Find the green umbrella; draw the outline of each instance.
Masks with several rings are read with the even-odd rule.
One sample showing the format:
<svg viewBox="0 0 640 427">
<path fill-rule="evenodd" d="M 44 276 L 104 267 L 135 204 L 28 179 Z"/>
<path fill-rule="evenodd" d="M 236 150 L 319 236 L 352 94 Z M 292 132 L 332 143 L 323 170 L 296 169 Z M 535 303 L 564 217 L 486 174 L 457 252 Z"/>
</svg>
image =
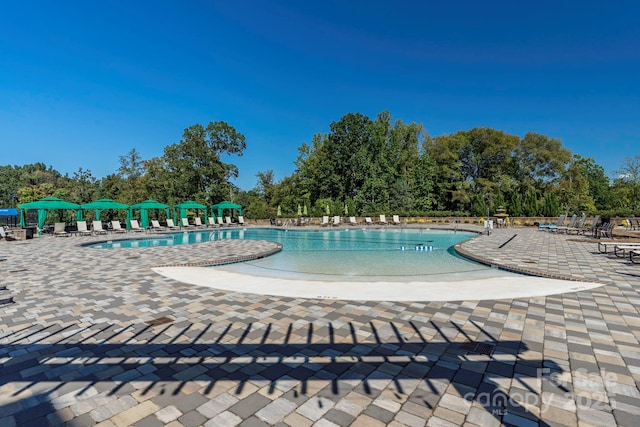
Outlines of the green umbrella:
<svg viewBox="0 0 640 427">
<path fill-rule="evenodd" d="M 328 203 L 326 206 L 326 215 L 330 215 L 330 208 Z"/>
<path fill-rule="evenodd" d="M 348 207 L 346 203 L 345 202 L 344 210 L 344 214 L 346 215 L 350 214 L 348 212 Z"/>
<path fill-rule="evenodd" d="M 281 207 L 282 206 L 278 205 L 277 210 L 277 216 L 281 216 L 282 215 L 281 211 Z"/>
<path fill-rule="evenodd" d="M 303 213 L 305 217 L 308 216 L 308 211 L 307 206 L 308 205 L 304 204 L 303 211 Z"/>
<path fill-rule="evenodd" d="M 298 203 L 297 210 L 297 216 L 300 216 L 298 217 L 302 216 L 302 209 L 300 205 Z"/>
</svg>

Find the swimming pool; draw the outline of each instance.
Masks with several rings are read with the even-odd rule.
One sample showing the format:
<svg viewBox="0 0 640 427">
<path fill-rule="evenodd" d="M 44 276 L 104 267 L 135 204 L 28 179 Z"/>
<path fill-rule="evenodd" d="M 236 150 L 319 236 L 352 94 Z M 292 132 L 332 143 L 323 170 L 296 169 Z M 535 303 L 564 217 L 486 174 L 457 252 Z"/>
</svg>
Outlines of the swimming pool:
<svg viewBox="0 0 640 427">
<path fill-rule="evenodd" d="M 352 281 L 418 280 L 425 281 L 448 280 L 466 280 L 472 276 L 478 278 L 511 275 L 466 259 L 456 254 L 452 247 L 456 244 L 469 239 L 476 233 L 445 230 L 413 229 L 367 229 L 287 230 L 268 228 L 235 228 L 159 234 L 153 237 L 110 241 L 91 245 L 102 248 L 126 248 L 168 246 L 199 243 L 216 240 L 230 239 L 267 240 L 281 243 L 284 249 L 279 253 L 268 257 L 246 262 L 214 267 L 219 270 L 258 276 L 297 279 L 326 280 L 346 279 Z"/>
</svg>

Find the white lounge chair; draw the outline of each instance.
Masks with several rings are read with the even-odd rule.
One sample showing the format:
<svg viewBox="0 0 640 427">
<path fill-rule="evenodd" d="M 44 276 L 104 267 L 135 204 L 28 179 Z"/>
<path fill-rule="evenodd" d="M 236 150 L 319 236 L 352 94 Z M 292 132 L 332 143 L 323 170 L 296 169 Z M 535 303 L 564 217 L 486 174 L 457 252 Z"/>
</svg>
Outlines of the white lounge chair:
<svg viewBox="0 0 640 427">
<path fill-rule="evenodd" d="M 181 224 L 183 228 L 193 228 L 193 225 L 190 224 L 188 218 L 181 218 Z"/>
<path fill-rule="evenodd" d="M 229 216 L 225 216 L 225 225 L 231 227 L 229 226 L 234 226 L 238 224 L 233 223 L 231 217 Z"/>
<path fill-rule="evenodd" d="M 618 244 L 614 246 L 614 254 L 615 256 L 624 258 L 629 251 L 635 251 L 640 250 L 640 245 L 632 243 L 618 243 Z"/>
<path fill-rule="evenodd" d="M 373 225 L 373 222 L 371 217 L 365 217 L 365 224 L 368 225 Z"/>
<path fill-rule="evenodd" d="M 218 226 L 222 227 L 223 226 L 225 225 L 223 221 L 223 218 L 220 216 L 217 217 L 217 222 Z"/>
<path fill-rule="evenodd" d="M 341 222 L 341 217 L 339 216 L 334 216 L 333 219 L 333 226 L 339 226 Z"/>
<path fill-rule="evenodd" d="M 130 227 L 131 231 L 138 232 L 145 232 L 145 229 L 141 228 L 138 221 L 134 219 L 131 219 L 130 222 Z"/>
<path fill-rule="evenodd" d="M 179 229 L 180 227 L 175 225 L 174 220 L 170 218 L 169 217 L 166 221 L 167 223 L 167 227 L 171 230 Z"/>
<path fill-rule="evenodd" d="M 388 224 L 386 220 L 386 216 L 384 214 L 380 214 L 382 215 L 379 215 L 379 223 L 382 225 L 386 225 Z"/>
<path fill-rule="evenodd" d="M 238 216 L 238 225 L 240 225 L 244 226 L 245 224 L 244 219 L 242 215 Z"/>
<path fill-rule="evenodd" d="M 111 227 L 110 231 L 113 233 L 120 233 L 122 234 L 127 232 L 127 230 L 121 227 L 121 225 L 120 221 L 116 220 L 112 220 L 111 223 Z"/>
<path fill-rule="evenodd" d="M 102 234 L 107 234 L 107 230 L 103 229 L 102 221 L 98 220 L 93 220 L 92 225 L 93 234 L 97 235 Z"/>
<path fill-rule="evenodd" d="M 204 225 L 201 220 L 200 217 L 196 217 L 194 220 L 194 225 L 196 228 L 201 227 L 205 226 Z"/>
<path fill-rule="evenodd" d="M 608 253 L 608 247 L 613 247 L 615 252 L 617 246 L 633 247 L 636 249 L 640 250 L 640 243 L 632 242 L 625 243 L 621 243 L 617 241 L 613 242 L 598 242 L 598 249 L 600 253 Z"/>
<path fill-rule="evenodd" d="M 328 226 L 329 224 L 329 216 L 324 215 L 322 218 L 321 226 Z"/>
<path fill-rule="evenodd" d="M 399 217 L 399 215 L 393 215 L 393 224 L 396 225 L 400 225 L 401 223 Z"/>
<path fill-rule="evenodd" d="M 2 238 L 8 241 L 18 239 L 10 231 L 3 226 L 0 226 L 0 238 Z"/>
<path fill-rule="evenodd" d="M 88 228 L 86 221 L 77 221 L 77 234 L 80 235 L 91 235 L 92 233 Z"/>
<path fill-rule="evenodd" d="M 153 231 L 162 231 L 166 230 L 166 227 L 161 226 L 158 220 L 151 220 L 151 226 L 150 230 Z"/>
<path fill-rule="evenodd" d="M 207 226 L 210 227 L 218 227 L 218 225 L 214 217 L 208 217 L 208 221 Z"/>
<path fill-rule="evenodd" d="M 65 229 L 67 224 L 63 223 L 55 223 L 54 225 L 54 229 L 53 233 L 55 237 L 63 236 L 67 237 L 70 235 Z"/>
<path fill-rule="evenodd" d="M 349 219 L 349 225 L 357 225 L 357 222 L 356 217 L 352 216 L 350 216 Z"/>
</svg>

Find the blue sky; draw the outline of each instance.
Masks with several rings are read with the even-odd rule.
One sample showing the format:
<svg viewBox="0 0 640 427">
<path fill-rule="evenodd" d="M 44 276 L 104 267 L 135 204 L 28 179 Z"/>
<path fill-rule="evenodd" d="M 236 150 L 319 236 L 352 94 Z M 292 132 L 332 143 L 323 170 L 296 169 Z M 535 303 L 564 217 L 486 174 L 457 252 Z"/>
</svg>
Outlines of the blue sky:
<svg viewBox="0 0 640 427">
<path fill-rule="evenodd" d="M 40 161 L 70 176 L 81 167 L 99 178 L 118 171 L 120 157 L 136 147 L 144 159 L 161 156 L 165 146 L 179 141 L 186 126 L 224 120 L 246 136 L 247 146 L 243 156 L 227 159 L 239 167 L 240 176 L 235 183 L 247 191 L 255 186 L 257 172 L 272 169 L 277 181 L 293 173 L 298 147 L 348 112 L 359 112 L 373 118 L 381 111 L 389 111 L 394 119 L 422 123 L 431 136 L 484 126 L 523 136 L 529 130 L 560 139 L 571 152 L 595 159 L 611 177 L 626 158 L 640 154 L 640 3 L 633 1 L 440 2 L 418 1 L 151 1 L 57 1 L 2 2 L 0 29 L 0 164 L 21 165 Z"/>
</svg>

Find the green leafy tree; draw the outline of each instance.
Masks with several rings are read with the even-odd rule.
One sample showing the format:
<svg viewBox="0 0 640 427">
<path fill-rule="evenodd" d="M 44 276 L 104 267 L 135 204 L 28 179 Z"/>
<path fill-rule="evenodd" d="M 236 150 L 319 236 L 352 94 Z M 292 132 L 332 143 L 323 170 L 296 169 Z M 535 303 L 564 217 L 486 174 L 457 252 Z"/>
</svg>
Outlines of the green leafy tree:
<svg viewBox="0 0 640 427">
<path fill-rule="evenodd" d="M 68 201 L 80 204 L 93 201 L 98 187 L 98 180 L 93 175 L 90 170 L 84 170 L 81 166 L 73 175 L 72 179 L 68 182 L 69 188 L 69 196 Z"/>
<path fill-rule="evenodd" d="M 549 137 L 532 132 L 528 132 L 519 142 L 514 148 L 514 171 L 512 175 L 520 182 L 525 191 L 531 188 L 535 188 L 538 190 L 544 190 L 545 186 L 561 179 L 568 163 L 571 161 L 571 152 L 563 147 L 559 139 Z"/>
<path fill-rule="evenodd" d="M 246 146 L 245 137 L 233 127 L 224 122 L 209 122 L 206 128 L 200 124 L 193 125 L 184 130 L 183 137 L 179 143 L 170 145 L 165 148 L 162 161 L 173 181 L 171 196 L 177 200 L 192 198 L 201 202 L 213 203 L 228 198 L 232 188 L 229 180 L 238 176 L 238 170 L 235 165 L 226 163 L 221 160 L 223 155 L 241 155 Z"/>
<path fill-rule="evenodd" d="M 144 172 L 144 168 L 143 161 L 137 149 L 133 148 L 125 155 L 119 157 L 120 166 L 118 170 L 118 175 L 122 178 L 124 186 L 120 192 L 121 202 L 128 204 L 133 204 L 142 201 L 146 195 L 140 184 L 140 180 Z"/>
<path fill-rule="evenodd" d="M 273 198 L 275 189 L 274 174 L 273 170 L 268 170 L 264 172 L 258 172 L 256 175 L 258 179 L 255 190 L 260 197 L 269 205 Z"/>
<path fill-rule="evenodd" d="M 429 153 L 424 150 L 419 157 L 417 166 L 413 171 L 413 184 L 412 188 L 414 204 L 414 208 L 419 211 L 429 211 L 437 204 L 435 191 L 436 165 Z"/>
<path fill-rule="evenodd" d="M 566 172 L 560 187 L 564 195 L 565 206 L 567 213 L 587 212 L 591 212 L 595 211 L 595 204 L 589 188 L 589 182 L 585 170 L 585 163 L 580 155 L 575 155 Z"/>
<path fill-rule="evenodd" d="M 21 174 L 20 167 L 15 167 L 7 165 L 8 166 L 0 166 L 0 207 L 15 207 L 18 200 L 18 192 L 21 186 Z"/>
<path fill-rule="evenodd" d="M 632 157 L 626 157 L 623 162 L 621 168 L 617 173 L 619 174 L 621 182 L 627 187 L 630 201 L 630 206 L 632 210 L 637 212 L 639 210 L 640 196 L 640 155 L 636 155 Z"/>
</svg>

